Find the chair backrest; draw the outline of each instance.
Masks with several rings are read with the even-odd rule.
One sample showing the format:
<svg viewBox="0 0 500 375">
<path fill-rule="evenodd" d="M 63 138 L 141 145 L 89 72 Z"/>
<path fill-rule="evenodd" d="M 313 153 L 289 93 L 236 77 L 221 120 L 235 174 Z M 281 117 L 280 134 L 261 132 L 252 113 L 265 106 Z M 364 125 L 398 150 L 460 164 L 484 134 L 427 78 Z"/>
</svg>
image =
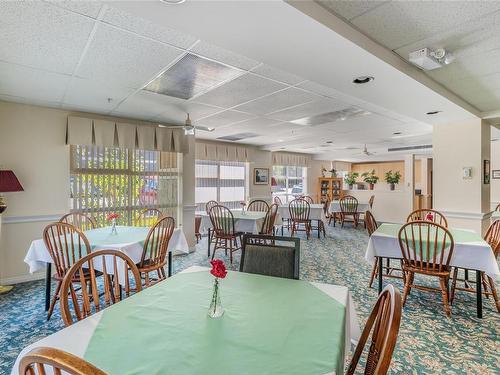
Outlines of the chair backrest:
<svg viewBox="0 0 500 375">
<path fill-rule="evenodd" d="M 81 258 L 91 252 L 91 248 L 88 240 L 81 230 L 71 224 L 60 222 L 54 222 L 45 227 L 43 234 L 43 239 L 55 266 L 56 273 L 60 278 L 64 277 L 73 264 L 74 264 Z"/>
<path fill-rule="evenodd" d="M 305 200 L 310 204 L 314 204 L 314 202 L 313 198 L 307 195 L 305 195 L 301 198 Z"/>
<path fill-rule="evenodd" d="M 373 215 L 370 211 L 367 210 L 364 215 L 364 221 L 366 225 L 366 228 L 368 232 L 369 236 L 371 236 L 374 231 L 378 228 L 378 225 Z"/>
<path fill-rule="evenodd" d="M 278 205 L 274 203 L 274 204 L 270 205 L 263 222 L 261 228 L 260 233 L 258 234 L 265 235 L 272 235 L 275 223 L 275 219 L 277 214 L 278 209 Z"/>
<path fill-rule="evenodd" d="M 485 240 L 491 247 L 494 253 L 496 259 L 500 252 L 500 219 L 498 219 L 493 222 L 489 227 L 487 231 L 485 236 Z"/>
<path fill-rule="evenodd" d="M 500 202 L 496 207 L 495 211 L 500 211 Z"/>
<path fill-rule="evenodd" d="M 350 214 L 357 213 L 358 204 L 358 200 L 354 197 L 350 195 L 346 195 L 341 198 L 340 197 L 339 205 L 340 203 L 341 212 L 344 213 Z"/>
<path fill-rule="evenodd" d="M 299 279 L 300 245 L 300 239 L 289 237 L 278 237 L 257 235 L 245 234 L 243 238 L 242 252 L 240 263 L 240 272 L 252 273 L 270 276 L 294 279 Z"/>
<path fill-rule="evenodd" d="M 330 199 L 329 195 L 326 195 L 326 198 L 323 204 L 323 210 L 326 218 L 330 216 L 329 208 L 331 203 L 331 199 Z"/>
<path fill-rule="evenodd" d="M 131 259 L 124 253 L 116 250 L 99 250 L 91 253 L 78 260 L 69 270 L 63 280 L 61 288 L 61 315 L 66 326 L 73 324 L 74 320 L 79 321 L 101 310 L 106 307 L 122 300 L 124 294 L 128 296 L 131 289 L 141 292 L 141 278 L 137 267 Z M 131 285 L 129 271 L 132 275 L 134 283 Z M 98 284 L 97 279 L 100 275 L 102 281 Z"/>
<path fill-rule="evenodd" d="M 215 205 L 219 205 L 219 203 L 217 201 L 211 200 L 212 201 L 208 201 L 205 206 L 206 213 L 209 214 L 212 207 L 217 206 Z"/>
<path fill-rule="evenodd" d="M 254 200 L 250 202 L 247 208 L 247 211 L 256 211 L 267 212 L 269 208 L 269 204 L 266 201 L 262 200 Z"/>
<path fill-rule="evenodd" d="M 202 217 L 198 215 L 195 215 L 195 234 L 200 234 L 200 229 L 201 225 Z"/>
<path fill-rule="evenodd" d="M 347 375 L 353 375 L 371 332 L 371 342 L 369 346 L 364 373 L 366 375 L 383 375 L 387 373 L 390 366 L 392 356 L 396 343 L 401 321 L 402 307 L 400 292 L 389 283 L 380 294 L 367 321 L 348 368 Z"/>
<path fill-rule="evenodd" d="M 405 264 L 413 268 L 417 268 L 424 273 L 442 272 L 448 270 L 454 247 L 454 240 L 447 228 L 431 221 L 420 220 L 409 222 L 402 226 L 398 234 L 399 242 Z"/>
<path fill-rule="evenodd" d="M 33 349 L 22 357 L 19 364 L 19 375 L 36 375 L 57 374 L 61 374 L 61 371 L 70 375 L 105 375 L 107 374 L 83 359 L 65 351 L 50 347 L 38 347 Z"/>
<path fill-rule="evenodd" d="M 155 268 L 165 265 L 169 242 L 175 227 L 175 218 L 165 216 L 159 219 L 150 229 L 143 247 L 143 251 L 139 267 L 143 268 L 147 260 L 148 267 Z"/>
<path fill-rule="evenodd" d="M 371 195 L 371 196 L 368 202 L 370 209 L 374 208 L 373 207 L 374 199 L 375 199 L 375 195 Z"/>
<path fill-rule="evenodd" d="M 430 221 L 445 227 L 448 227 L 447 219 L 443 214 L 438 211 L 431 209 L 419 209 L 411 212 L 407 218 L 406 222 L 417 221 Z"/>
<path fill-rule="evenodd" d="M 273 202 L 279 206 L 283 205 L 282 201 L 279 196 L 275 196 L 273 199 Z"/>
<path fill-rule="evenodd" d="M 97 227 L 97 223 L 95 219 L 82 213 L 75 212 L 66 214 L 60 218 L 59 222 L 70 224 L 74 226 L 80 230 L 83 231 L 94 229 Z"/>
<path fill-rule="evenodd" d="M 217 237 L 229 237 L 233 236 L 235 232 L 234 225 L 234 218 L 232 213 L 230 209 L 222 205 L 214 205 L 211 209 L 209 214 L 213 229 Z"/>
<path fill-rule="evenodd" d="M 306 200 L 302 199 L 298 198 L 300 199 L 295 199 L 290 202 L 289 205 L 289 211 L 290 219 L 294 221 L 305 221 L 309 220 L 310 210 L 310 205 Z"/>
<path fill-rule="evenodd" d="M 153 208 L 146 208 L 142 210 L 141 210 L 139 214 L 136 216 L 134 224 L 140 226 L 146 226 L 150 227 L 155 224 L 158 220 L 159 218 L 163 216 L 163 214 L 159 209 Z"/>
</svg>

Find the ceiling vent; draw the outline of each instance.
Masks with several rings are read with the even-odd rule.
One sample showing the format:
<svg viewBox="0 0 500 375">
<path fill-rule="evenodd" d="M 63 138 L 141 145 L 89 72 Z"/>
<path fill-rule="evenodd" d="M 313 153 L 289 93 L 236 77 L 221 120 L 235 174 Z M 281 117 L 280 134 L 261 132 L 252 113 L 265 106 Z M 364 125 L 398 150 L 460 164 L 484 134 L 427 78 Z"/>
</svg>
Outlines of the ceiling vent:
<svg viewBox="0 0 500 375">
<path fill-rule="evenodd" d="M 388 148 L 388 152 L 406 151 L 419 150 L 432 149 L 432 145 L 420 145 L 418 146 L 412 146 L 402 147 Z"/>
<path fill-rule="evenodd" d="M 249 132 L 245 132 L 243 133 L 239 133 L 231 135 L 219 137 L 215 139 L 221 140 L 230 141 L 239 141 L 245 139 L 259 136 L 259 134 Z"/>
<path fill-rule="evenodd" d="M 240 70 L 188 53 L 172 66 L 145 87 L 144 90 L 182 99 L 189 99 L 203 92 L 205 92 L 224 82 L 235 78 L 241 74 Z"/>
<path fill-rule="evenodd" d="M 308 117 L 306 117 L 290 121 L 290 122 L 298 125 L 311 126 L 315 126 L 319 125 L 338 121 L 342 121 L 347 119 L 367 115 L 372 113 L 355 107 L 351 107 L 337 111 L 325 113 Z"/>
<path fill-rule="evenodd" d="M 410 52 L 409 57 L 410 62 L 424 70 L 433 70 L 439 68 L 452 62 L 454 58 L 452 54 L 445 50 L 441 48 L 434 50 L 427 48 L 423 48 L 416 51 Z"/>
</svg>

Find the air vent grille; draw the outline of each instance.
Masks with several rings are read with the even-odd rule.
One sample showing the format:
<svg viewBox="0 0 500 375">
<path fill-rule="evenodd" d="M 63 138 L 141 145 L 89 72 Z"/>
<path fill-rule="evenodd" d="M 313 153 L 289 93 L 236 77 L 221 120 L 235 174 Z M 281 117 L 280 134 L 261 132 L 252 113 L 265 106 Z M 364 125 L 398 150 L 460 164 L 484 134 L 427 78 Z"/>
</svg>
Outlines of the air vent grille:
<svg viewBox="0 0 500 375">
<path fill-rule="evenodd" d="M 232 141 L 237 141 L 245 139 L 259 136 L 259 134 L 247 132 L 243 133 L 239 133 L 231 135 L 219 137 L 215 139 L 221 140 Z"/>
<path fill-rule="evenodd" d="M 298 125 L 310 126 L 314 126 L 333 122 L 346 120 L 346 119 L 370 114 L 370 112 L 354 107 L 343 109 L 338 111 L 330 112 L 325 113 L 308 117 L 306 117 L 290 121 L 291 122 Z"/>
<path fill-rule="evenodd" d="M 432 148 L 432 145 L 421 145 L 417 146 L 410 146 L 402 147 L 388 148 L 388 152 L 403 151 L 419 150 L 430 149 Z"/>
</svg>

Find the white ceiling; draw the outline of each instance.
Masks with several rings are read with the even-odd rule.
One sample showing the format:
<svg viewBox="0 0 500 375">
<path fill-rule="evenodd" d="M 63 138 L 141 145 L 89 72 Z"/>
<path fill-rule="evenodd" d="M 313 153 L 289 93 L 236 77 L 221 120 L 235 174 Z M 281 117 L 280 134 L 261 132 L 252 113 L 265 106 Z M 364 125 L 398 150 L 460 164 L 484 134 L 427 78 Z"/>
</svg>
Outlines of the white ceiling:
<svg viewBox="0 0 500 375">
<path fill-rule="evenodd" d="M 410 52 L 426 47 L 435 48 L 444 48 L 453 53 L 455 59 L 451 64 L 425 73 L 432 78 L 468 102 L 482 112 L 500 111 L 500 1 L 351 1 L 317 0 L 323 6 L 349 22 L 360 31 L 396 53 L 407 61 Z"/>
<path fill-rule="evenodd" d="M 54 1 L 48 2 L 0 2 L 0 100 L 26 103 L 176 124 L 182 124 L 188 111 L 196 124 L 216 128 L 213 132 L 197 132 L 197 137 L 208 139 L 248 132 L 258 135 L 240 142 L 258 145 L 265 149 L 295 151 L 348 160 L 366 160 L 359 153 L 364 144 L 380 158 L 389 158 L 386 148 L 431 143 L 432 125 L 425 112 L 437 108 L 444 111 L 431 121 L 452 121 L 474 116 L 443 96 L 439 95 L 281 1 L 263 2 L 188 2 L 174 6 L 155 1 L 91 2 Z M 142 90 L 152 81 L 182 58 L 189 52 L 239 70 L 236 77 L 188 100 L 181 99 Z M 289 122 L 296 119 L 339 110 L 354 106 L 369 111 L 369 115 L 334 122 L 312 127 L 296 125 Z M 369 73 L 377 78 L 365 87 L 357 87 L 351 84 L 352 77 Z"/>
</svg>

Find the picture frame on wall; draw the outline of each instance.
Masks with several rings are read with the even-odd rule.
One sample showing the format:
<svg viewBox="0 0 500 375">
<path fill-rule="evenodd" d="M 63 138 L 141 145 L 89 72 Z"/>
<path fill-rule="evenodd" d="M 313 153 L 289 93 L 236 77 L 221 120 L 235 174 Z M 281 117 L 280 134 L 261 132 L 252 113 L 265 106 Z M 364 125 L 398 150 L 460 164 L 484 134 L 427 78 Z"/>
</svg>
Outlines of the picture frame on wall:
<svg viewBox="0 0 500 375">
<path fill-rule="evenodd" d="M 490 160 L 484 160 L 484 172 L 483 177 L 484 175 L 483 183 L 486 184 L 490 184 Z"/>
<path fill-rule="evenodd" d="M 500 179 L 500 170 L 494 170 L 493 169 L 491 178 L 494 179 Z"/>
<path fill-rule="evenodd" d="M 269 184 L 269 169 L 267 168 L 254 168 L 254 185 L 265 185 Z"/>
</svg>

